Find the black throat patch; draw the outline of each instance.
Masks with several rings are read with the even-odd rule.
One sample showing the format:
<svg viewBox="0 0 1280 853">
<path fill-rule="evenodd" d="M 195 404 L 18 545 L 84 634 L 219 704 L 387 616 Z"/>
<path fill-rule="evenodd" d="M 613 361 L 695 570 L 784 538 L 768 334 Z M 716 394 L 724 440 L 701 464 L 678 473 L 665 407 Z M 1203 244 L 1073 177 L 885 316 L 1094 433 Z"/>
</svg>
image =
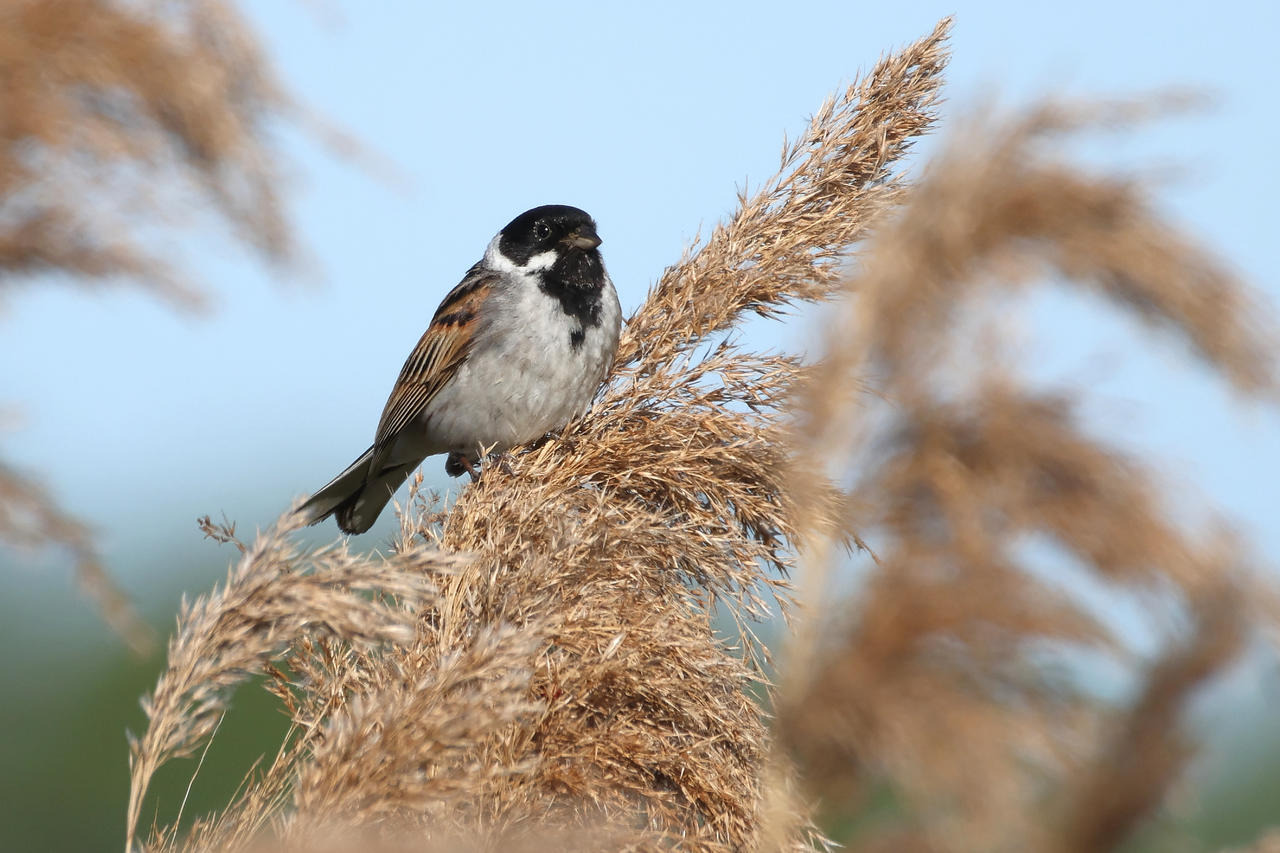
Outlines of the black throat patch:
<svg viewBox="0 0 1280 853">
<path fill-rule="evenodd" d="M 579 327 L 570 332 L 570 345 L 575 351 L 581 347 L 585 338 L 586 330 L 599 325 L 604 281 L 604 267 L 598 252 L 592 251 L 570 251 L 562 253 L 555 263 L 540 276 L 540 289 L 557 300 L 564 312 L 578 321 Z"/>
</svg>

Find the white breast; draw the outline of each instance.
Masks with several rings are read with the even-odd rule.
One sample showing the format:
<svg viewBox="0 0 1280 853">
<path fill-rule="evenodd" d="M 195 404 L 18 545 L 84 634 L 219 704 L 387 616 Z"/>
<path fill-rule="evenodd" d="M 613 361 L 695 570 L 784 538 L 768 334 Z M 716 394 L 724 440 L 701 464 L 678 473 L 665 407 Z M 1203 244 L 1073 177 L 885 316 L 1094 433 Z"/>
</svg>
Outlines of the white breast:
<svg viewBox="0 0 1280 853">
<path fill-rule="evenodd" d="M 425 426 L 433 452 L 456 451 L 473 455 L 481 445 L 500 451 L 537 438 L 560 427 L 582 412 L 593 398 L 616 351 L 620 322 L 620 308 L 613 286 L 606 278 L 599 324 L 585 329 L 562 310 L 559 302 L 539 289 L 536 278 L 504 269 L 507 286 L 496 290 L 485 305 L 486 324 L 479 330 L 472 354 L 430 405 Z M 580 347 L 572 347 L 574 332 L 584 332 Z"/>
</svg>

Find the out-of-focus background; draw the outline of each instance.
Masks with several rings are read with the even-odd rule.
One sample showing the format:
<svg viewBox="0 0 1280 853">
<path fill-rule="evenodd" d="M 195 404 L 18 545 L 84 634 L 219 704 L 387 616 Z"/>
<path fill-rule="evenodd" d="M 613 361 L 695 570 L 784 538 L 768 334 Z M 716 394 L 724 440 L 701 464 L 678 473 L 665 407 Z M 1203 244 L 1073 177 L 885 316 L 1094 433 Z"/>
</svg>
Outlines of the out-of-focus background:
<svg viewBox="0 0 1280 853">
<path fill-rule="evenodd" d="M 366 447 L 395 374 L 439 301 L 509 217 L 551 201 L 581 206 L 598 218 L 607 263 L 628 311 L 696 235 L 733 209 L 736 189 L 772 174 L 784 132 L 793 137 L 824 98 L 887 50 L 926 33 L 943 14 L 957 15 L 946 114 L 994 97 L 1009 103 L 1047 94 L 1131 96 L 1179 85 L 1209 94 L 1208 106 L 1156 124 L 1112 147 L 1105 138 L 1078 152 L 1088 160 L 1155 177 L 1164 208 L 1279 304 L 1280 282 L 1272 258 L 1280 124 L 1274 110 L 1272 39 L 1280 14 L 1274 3 L 1223 2 L 1206 7 L 1089 2 L 1043 10 L 1019 3 L 853 5 L 815 2 L 607 6 L 362 4 L 336 2 L 245 4 L 241 9 L 282 83 L 304 109 L 269 131 L 286 167 L 282 193 L 302 254 L 289 268 L 274 267 L 214 228 L 190 232 L 180 271 L 210 295 L 207 311 L 184 314 L 144 290 L 126 287 L 84 290 L 61 274 L 0 278 L 0 362 L 5 368 L 0 458 L 43 484 L 64 509 L 92 525 L 107 568 L 164 637 L 182 596 L 207 591 L 235 554 L 201 537 L 196 517 L 232 518 L 244 533 L 269 523 L 297 497 L 324 483 Z M 32 553 L 0 547 L 0 845 L 13 850 L 88 850 L 118 845 L 122 839 L 128 768 L 124 728 L 143 725 L 136 698 L 153 684 L 164 655 L 136 659 L 72 583 L 71 560 L 56 549 Z M 1161 465 L 1173 504 L 1193 518 L 1209 504 L 1225 511 L 1265 565 L 1280 558 L 1280 420 L 1274 410 L 1241 409 L 1177 352 L 1146 350 L 1125 323 L 1091 303 L 1049 294 L 1025 303 L 1026 360 L 1032 376 L 1086 391 L 1091 425 Z M 1248 839 L 1280 817 L 1280 727 L 1265 712 L 1280 696 L 1276 671 L 1246 664 L 1206 695 L 1198 722 L 1207 747 L 1188 778 L 1186 804 L 1174 813 L 1206 850 Z M 278 742 L 284 719 L 261 691 L 244 690 L 188 796 L 188 815 L 217 806 L 260 753 Z M 805 311 L 786 325 L 759 322 L 748 328 L 754 344 L 802 351 L 817 314 Z M 1098 608 L 1141 648 L 1150 626 L 1138 608 L 1099 600 Z M 172 816 L 195 762 L 177 762 L 160 777 L 161 807 Z M 382 547 L 394 522 L 388 513 L 358 547 Z M 429 486 L 457 489 L 432 459 L 424 467 Z M 352 155 L 327 128 L 354 136 L 362 149 Z M 316 542 L 336 535 L 328 525 L 310 534 Z"/>
</svg>

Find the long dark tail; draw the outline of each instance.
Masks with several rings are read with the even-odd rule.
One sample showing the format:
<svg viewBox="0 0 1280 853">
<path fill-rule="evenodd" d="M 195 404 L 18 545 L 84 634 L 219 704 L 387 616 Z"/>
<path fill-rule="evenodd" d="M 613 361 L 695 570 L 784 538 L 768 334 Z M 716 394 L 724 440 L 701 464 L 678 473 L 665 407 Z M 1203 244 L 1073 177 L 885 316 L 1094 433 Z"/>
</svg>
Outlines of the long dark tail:
<svg viewBox="0 0 1280 853">
<path fill-rule="evenodd" d="M 297 511 L 308 524 L 316 524 L 333 514 L 340 529 L 347 534 L 364 533 L 371 527 L 395 491 L 417 466 L 417 462 L 383 468 L 375 473 L 372 469 L 373 448 L 371 447 L 341 473 L 307 500 Z"/>
</svg>

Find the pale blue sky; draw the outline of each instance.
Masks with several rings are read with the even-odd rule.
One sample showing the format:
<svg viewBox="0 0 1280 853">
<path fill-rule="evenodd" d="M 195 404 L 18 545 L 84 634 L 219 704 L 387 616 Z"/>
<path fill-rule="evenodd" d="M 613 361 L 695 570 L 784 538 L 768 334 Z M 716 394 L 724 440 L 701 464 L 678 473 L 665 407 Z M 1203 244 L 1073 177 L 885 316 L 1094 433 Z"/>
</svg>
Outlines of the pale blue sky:
<svg viewBox="0 0 1280 853">
<path fill-rule="evenodd" d="M 0 362 L 8 366 L 0 404 L 22 410 L 23 424 L 0 437 L 4 459 L 45 475 L 62 503 L 100 528 L 111 569 L 136 593 L 175 585 L 168 572 L 204 561 L 212 568 L 194 589 L 204 590 L 228 557 L 200 540 L 193 519 L 224 511 L 245 529 L 267 523 L 296 496 L 321 485 L 367 446 L 390 384 L 440 299 L 510 216 L 538 203 L 571 203 L 589 210 L 599 221 L 605 257 L 628 312 L 693 236 L 731 211 L 737 186 L 772 173 L 783 132 L 794 136 L 825 96 L 888 50 L 926 33 L 943 14 L 956 13 L 948 113 L 996 94 L 1011 102 L 1041 93 L 1128 95 L 1172 84 L 1196 84 L 1220 97 L 1215 110 L 1151 127 L 1133 141 L 1086 146 L 1087 156 L 1131 166 L 1178 166 L 1180 175 L 1162 196 L 1170 212 L 1280 303 L 1280 280 L 1273 261 L 1280 133 L 1275 107 L 1274 33 L 1280 25 L 1280 3 L 810 3 L 485 4 L 349 3 L 253 3 L 250 14 L 286 82 L 304 102 L 384 155 L 409 179 L 398 187 L 376 180 L 294 133 L 284 137 L 294 184 L 291 209 L 310 264 L 288 279 L 223 244 L 201 237 L 193 257 L 218 306 L 210 317 L 180 316 L 139 291 L 113 290 L 94 295 L 57 285 L 10 290 L 0 306 Z M 1238 410 L 1176 347 L 1158 346 L 1087 303 L 1053 297 L 1036 302 L 1033 323 L 1053 335 L 1033 350 L 1035 372 L 1085 385 L 1098 395 L 1089 410 L 1098 425 L 1163 458 L 1177 496 L 1202 494 L 1237 517 L 1273 563 L 1280 554 L 1280 535 L 1271 524 L 1280 496 L 1280 420 L 1273 409 Z M 769 346 L 796 346 L 807 326 L 751 326 L 751 339 Z M 68 576 L 56 573 L 29 584 L 66 585 Z M 427 474 L 442 483 L 440 460 L 428 460 Z"/>
</svg>

